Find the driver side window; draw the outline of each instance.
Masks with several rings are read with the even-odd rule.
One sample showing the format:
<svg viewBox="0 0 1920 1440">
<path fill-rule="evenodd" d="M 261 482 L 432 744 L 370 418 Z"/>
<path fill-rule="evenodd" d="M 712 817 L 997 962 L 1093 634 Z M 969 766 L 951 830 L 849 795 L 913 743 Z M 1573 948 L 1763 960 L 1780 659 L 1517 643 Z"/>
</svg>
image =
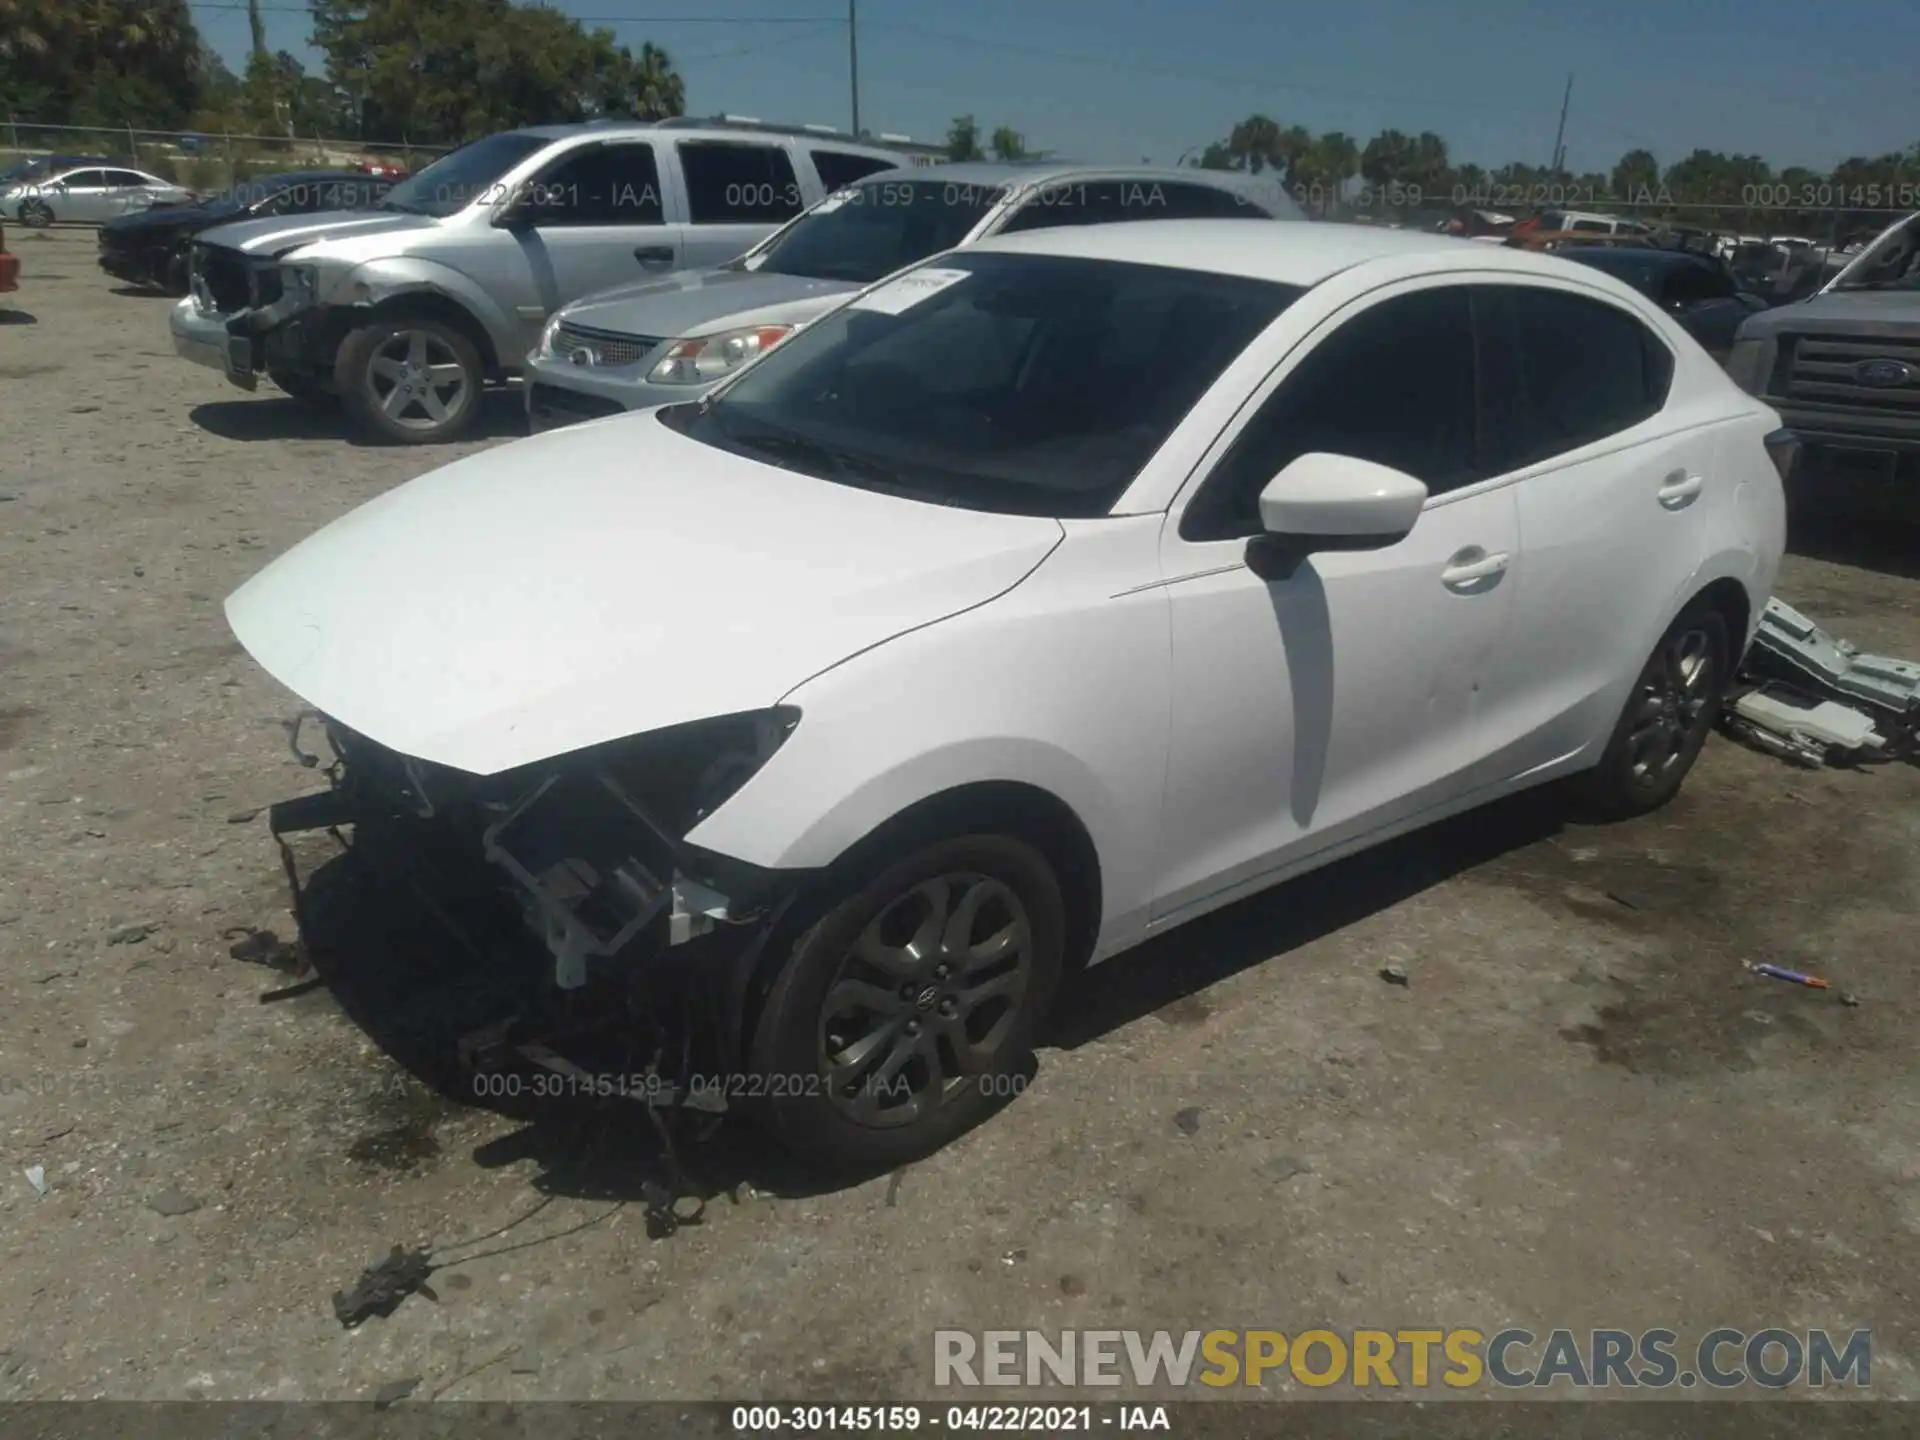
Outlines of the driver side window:
<svg viewBox="0 0 1920 1440">
<path fill-rule="evenodd" d="M 1421 480 L 1435 496 L 1485 477 L 1477 457 L 1475 340 L 1469 288 L 1456 285 L 1419 291 L 1375 304 L 1338 323 L 1260 407 L 1185 509 L 1180 526 L 1181 538 L 1197 541 L 1244 538 L 1260 532 L 1258 498 L 1269 482 L 1292 461 L 1307 453 L 1326 452 L 1388 465 Z"/>
</svg>

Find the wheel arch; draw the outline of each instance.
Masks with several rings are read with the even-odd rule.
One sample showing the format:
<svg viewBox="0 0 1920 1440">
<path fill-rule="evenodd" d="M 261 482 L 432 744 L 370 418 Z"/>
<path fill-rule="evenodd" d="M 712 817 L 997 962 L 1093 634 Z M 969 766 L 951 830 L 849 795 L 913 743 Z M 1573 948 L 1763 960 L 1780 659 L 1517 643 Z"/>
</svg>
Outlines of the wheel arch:
<svg viewBox="0 0 1920 1440">
<path fill-rule="evenodd" d="M 355 327 L 366 324 L 413 317 L 433 319 L 456 329 L 474 344 L 488 373 L 497 375 L 501 368 L 496 344 L 487 326 L 460 301 L 434 288 L 423 286 L 390 295 L 371 305 L 353 310 L 351 323 Z"/>
<path fill-rule="evenodd" d="M 869 830 L 820 870 L 811 871 L 768 937 L 770 942 L 749 952 L 747 973 L 737 976 L 736 1001 L 727 1017 L 727 1054 L 743 1055 L 760 1020 L 766 999 L 798 938 L 822 917 L 848 882 L 888 856 L 945 838 L 972 833 L 1004 834 L 1033 845 L 1048 861 L 1061 888 L 1066 918 L 1063 977 L 1085 967 L 1101 930 L 1103 898 L 1100 858 L 1090 831 L 1075 809 L 1051 790 L 1024 780 L 977 780 L 955 785 L 912 802 Z"/>
</svg>

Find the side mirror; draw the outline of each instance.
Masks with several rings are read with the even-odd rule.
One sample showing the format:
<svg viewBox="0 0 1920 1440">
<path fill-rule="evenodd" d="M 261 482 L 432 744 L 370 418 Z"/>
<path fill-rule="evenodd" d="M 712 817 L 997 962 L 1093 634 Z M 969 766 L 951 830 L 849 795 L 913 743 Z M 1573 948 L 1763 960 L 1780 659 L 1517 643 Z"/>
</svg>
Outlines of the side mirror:
<svg viewBox="0 0 1920 1440">
<path fill-rule="evenodd" d="M 1401 471 L 1361 459 L 1315 451 L 1292 460 L 1262 491 L 1258 504 L 1263 533 L 1248 543 L 1247 562 L 1263 579 L 1284 579 L 1304 560 L 1317 552 L 1381 550 L 1401 541 L 1414 527 L 1429 493 L 1425 484 Z"/>
</svg>

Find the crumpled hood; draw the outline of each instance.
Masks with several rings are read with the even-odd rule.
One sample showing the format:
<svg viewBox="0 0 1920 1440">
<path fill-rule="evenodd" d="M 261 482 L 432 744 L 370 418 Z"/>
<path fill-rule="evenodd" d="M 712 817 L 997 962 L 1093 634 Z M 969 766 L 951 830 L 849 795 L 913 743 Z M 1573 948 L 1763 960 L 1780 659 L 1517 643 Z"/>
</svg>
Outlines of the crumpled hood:
<svg viewBox="0 0 1920 1440">
<path fill-rule="evenodd" d="M 624 334 L 670 339 L 712 328 L 717 322 L 739 318 L 742 325 L 762 322 L 760 313 L 774 307 L 792 307 L 808 316 L 828 308 L 840 298 L 863 288 L 855 283 L 792 276 L 717 269 L 628 284 L 594 294 L 564 308 L 565 319 L 584 326 Z"/>
<path fill-rule="evenodd" d="M 1058 521 L 940 507 L 859 490 L 722 452 L 678 435 L 649 410 L 566 428 L 471 456 L 385 493 L 303 541 L 233 592 L 224 607 L 234 635 L 264 669 L 309 704 L 394 751 L 487 775 L 670 724 L 768 707 L 818 672 L 892 637 L 986 602 L 1022 581 L 1064 537 Z"/>
<path fill-rule="evenodd" d="M 1833 291 L 1757 313 L 1742 323 L 1739 338 L 1766 338 L 1785 333 L 1815 332 L 1869 336 L 1911 334 L 1920 323 L 1920 291 Z"/>
<path fill-rule="evenodd" d="M 321 240 L 354 238 L 425 229 L 437 223 L 430 217 L 397 212 L 338 210 L 302 216 L 245 220 L 220 226 L 202 234 L 203 243 L 223 246 L 255 255 L 272 256 Z"/>
</svg>

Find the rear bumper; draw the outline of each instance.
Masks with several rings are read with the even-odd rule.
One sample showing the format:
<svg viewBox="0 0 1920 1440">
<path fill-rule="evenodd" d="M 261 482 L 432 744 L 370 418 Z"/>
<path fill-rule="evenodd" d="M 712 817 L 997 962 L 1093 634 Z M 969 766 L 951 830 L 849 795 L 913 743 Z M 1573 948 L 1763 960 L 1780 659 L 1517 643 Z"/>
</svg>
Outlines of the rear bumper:
<svg viewBox="0 0 1920 1440">
<path fill-rule="evenodd" d="M 169 325 L 175 351 L 180 356 L 193 362 L 224 373 L 227 369 L 228 337 L 225 321 L 220 315 L 201 312 L 192 296 L 177 303 L 170 312 Z"/>
</svg>

